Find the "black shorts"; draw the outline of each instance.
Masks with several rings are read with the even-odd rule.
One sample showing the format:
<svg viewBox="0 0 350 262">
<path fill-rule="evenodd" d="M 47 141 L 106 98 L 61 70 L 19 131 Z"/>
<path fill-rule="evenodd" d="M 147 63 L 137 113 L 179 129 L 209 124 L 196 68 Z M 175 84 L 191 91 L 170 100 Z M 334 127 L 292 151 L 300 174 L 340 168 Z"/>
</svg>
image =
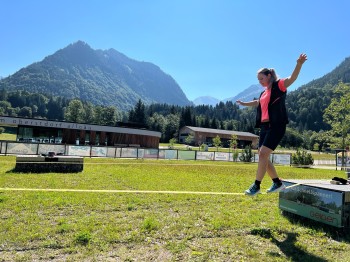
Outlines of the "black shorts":
<svg viewBox="0 0 350 262">
<path fill-rule="evenodd" d="M 282 124 L 273 126 L 272 128 L 269 123 L 262 123 L 260 127 L 259 148 L 262 146 L 268 147 L 269 149 L 274 150 L 276 149 L 279 143 L 282 139 L 285 133 L 286 129 L 286 125 Z"/>
</svg>

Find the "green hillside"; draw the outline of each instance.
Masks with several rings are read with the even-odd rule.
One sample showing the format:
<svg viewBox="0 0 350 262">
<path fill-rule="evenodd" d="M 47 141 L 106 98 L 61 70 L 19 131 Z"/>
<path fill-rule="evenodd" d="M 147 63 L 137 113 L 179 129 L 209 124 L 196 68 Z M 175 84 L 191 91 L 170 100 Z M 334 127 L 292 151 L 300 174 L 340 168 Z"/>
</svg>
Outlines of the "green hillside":
<svg viewBox="0 0 350 262">
<path fill-rule="evenodd" d="M 287 107 L 291 123 L 290 126 L 300 130 L 314 130 L 312 131 L 328 130 L 330 127 L 323 122 L 323 114 L 326 107 L 328 107 L 333 96 L 333 89 L 339 82 L 350 83 L 350 57 L 347 57 L 342 63 L 329 73 L 320 78 L 316 79 L 292 92 L 289 93 L 287 97 Z"/>
<path fill-rule="evenodd" d="M 151 63 L 145 62 L 140 62 L 129 58 L 113 49 L 105 50 L 94 50 L 87 44 L 81 41 L 79 41 L 66 47 L 47 57 L 40 62 L 34 63 L 20 70 L 14 74 L 0 81 L 0 89 L 4 88 L 8 90 L 22 90 L 31 92 L 56 96 L 61 96 L 70 99 L 76 98 L 97 105 L 114 106 L 122 110 L 130 109 L 140 98 L 145 104 L 156 103 L 165 103 L 183 106 L 192 104 L 191 103 L 173 78 L 165 73 L 157 66 Z"/>
</svg>

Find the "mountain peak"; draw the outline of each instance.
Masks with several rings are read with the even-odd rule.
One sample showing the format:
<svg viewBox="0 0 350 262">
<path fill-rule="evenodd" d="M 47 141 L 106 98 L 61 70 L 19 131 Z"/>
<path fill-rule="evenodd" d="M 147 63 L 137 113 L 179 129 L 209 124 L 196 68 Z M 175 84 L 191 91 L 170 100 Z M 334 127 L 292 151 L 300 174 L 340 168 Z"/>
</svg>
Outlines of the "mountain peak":
<svg viewBox="0 0 350 262">
<path fill-rule="evenodd" d="M 203 96 L 199 97 L 193 100 L 194 105 L 209 105 L 214 106 L 220 102 L 220 100 L 216 98 L 209 96 Z"/>
<path fill-rule="evenodd" d="M 95 51 L 85 42 L 80 40 L 76 42 L 68 45 L 68 46 L 58 51 L 64 50 L 79 51 Z"/>
<path fill-rule="evenodd" d="M 219 103 L 221 102 L 225 102 L 230 101 L 234 103 L 238 100 L 246 101 L 250 101 L 254 99 L 259 97 L 261 92 L 263 91 L 263 89 L 261 85 L 260 85 L 255 84 L 250 86 L 235 96 L 221 100 L 215 98 L 210 96 L 202 96 L 197 98 L 192 102 L 196 105 L 210 105 L 214 106 Z"/>
<path fill-rule="evenodd" d="M 250 101 L 254 99 L 258 98 L 263 90 L 262 86 L 258 84 L 255 84 L 250 86 L 238 94 L 236 96 L 225 99 L 224 102 L 229 101 L 231 101 L 235 103 L 238 100 L 246 101 Z"/>
<path fill-rule="evenodd" d="M 103 50 L 93 50 L 86 42 L 79 40 L 58 51 L 42 60 L 24 68 L 7 78 L 0 80 L 0 86 L 5 86 L 10 90 L 25 90 L 35 93 L 44 93 L 52 95 L 65 97 L 70 99 L 77 98 L 90 102 L 97 105 L 111 106 L 115 106 L 123 110 L 127 110 L 133 107 L 140 98 L 145 104 L 156 103 L 164 103 L 178 105 L 182 106 L 191 104 L 180 87 L 172 77 L 166 74 L 157 66 L 151 63 L 140 62 L 127 57 L 127 56 L 113 49 Z"/>
</svg>

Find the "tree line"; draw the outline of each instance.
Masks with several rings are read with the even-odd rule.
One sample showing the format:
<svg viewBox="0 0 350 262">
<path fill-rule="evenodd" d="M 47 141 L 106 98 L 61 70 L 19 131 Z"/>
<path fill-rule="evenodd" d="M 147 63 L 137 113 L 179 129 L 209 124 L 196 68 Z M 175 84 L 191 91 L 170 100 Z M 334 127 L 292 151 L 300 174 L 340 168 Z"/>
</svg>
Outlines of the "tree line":
<svg viewBox="0 0 350 262">
<path fill-rule="evenodd" d="M 255 124 L 255 108 L 241 108 L 231 101 L 219 103 L 215 106 L 206 105 L 190 106 L 179 106 L 164 104 L 157 104 L 145 105 L 140 99 L 129 112 L 120 111 L 115 106 L 101 106 L 77 99 L 69 99 L 24 91 L 9 92 L 3 88 L 0 92 L 0 115 L 19 117 L 37 118 L 61 121 L 68 121 L 82 123 L 114 126 L 119 125 L 126 125 L 138 127 L 142 127 L 161 132 L 161 142 L 165 142 L 178 137 L 179 129 L 184 126 L 192 126 L 217 129 L 243 131 L 258 134 L 259 130 L 254 128 Z M 350 89 L 348 84 L 339 83 L 335 88 L 333 97 L 314 99 L 307 102 L 319 107 L 322 102 L 325 114 L 316 109 L 305 112 L 305 108 L 288 108 L 291 122 L 281 143 L 281 147 L 292 148 L 302 148 L 321 151 L 327 148 L 340 146 L 348 144 L 348 125 L 350 110 L 345 104 L 350 101 L 346 100 L 350 95 Z M 342 130 L 334 124 L 335 117 L 343 123 Z M 345 99 L 342 105 L 334 106 L 339 99 Z M 328 106 L 333 105 L 332 110 L 327 110 L 326 99 L 328 99 Z M 340 110 L 343 117 L 339 119 L 338 115 Z"/>
</svg>

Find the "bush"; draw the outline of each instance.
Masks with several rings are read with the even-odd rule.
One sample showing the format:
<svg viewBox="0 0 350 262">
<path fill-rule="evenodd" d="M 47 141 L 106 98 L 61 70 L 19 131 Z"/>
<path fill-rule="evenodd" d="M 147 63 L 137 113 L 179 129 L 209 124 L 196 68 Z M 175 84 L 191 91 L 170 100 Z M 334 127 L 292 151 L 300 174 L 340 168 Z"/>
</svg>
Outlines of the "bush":
<svg viewBox="0 0 350 262">
<path fill-rule="evenodd" d="M 252 162 L 253 155 L 252 151 L 251 146 L 246 146 L 240 157 L 239 156 L 240 161 L 245 162 Z"/>
<path fill-rule="evenodd" d="M 171 138 L 169 141 L 169 149 L 173 149 L 174 147 L 174 145 L 177 141 L 177 139 L 175 138 Z"/>
<path fill-rule="evenodd" d="M 235 163 L 238 159 L 238 155 L 239 156 L 238 150 L 235 149 L 233 152 L 233 160 Z"/>
<path fill-rule="evenodd" d="M 306 150 L 300 150 L 298 148 L 295 154 L 292 154 L 292 163 L 296 165 L 301 165 L 305 166 L 312 165 L 314 161 L 314 160 L 311 154 L 306 152 Z"/>
<path fill-rule="evenodd" d="M 0 127 L 0 134 L 2 134 L 5 130 L 3 127 Z"/>
</svg>

